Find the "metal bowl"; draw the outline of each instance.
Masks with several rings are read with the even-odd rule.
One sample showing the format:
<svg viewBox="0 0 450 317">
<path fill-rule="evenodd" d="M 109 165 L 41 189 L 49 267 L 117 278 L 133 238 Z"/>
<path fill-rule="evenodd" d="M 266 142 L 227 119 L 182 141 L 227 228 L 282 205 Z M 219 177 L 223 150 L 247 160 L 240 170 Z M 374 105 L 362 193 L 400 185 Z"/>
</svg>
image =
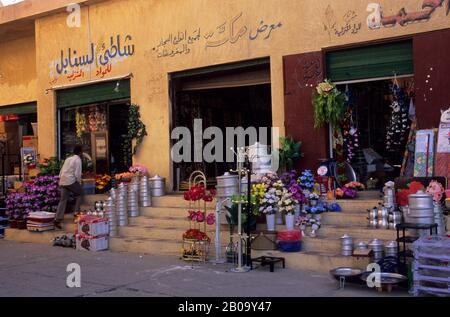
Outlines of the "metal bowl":
<svg viewBox="0 0 450 317">
<path fill-rule="evenodd" d="M 361 275 L 363 272 L 362 270 L 358 268 L 346 267 L 339 267 L 332 270 L 330 270 L 330 274 L 337 280 L 339 281 L 341 277 L 345 277 L 347 281 L 351 281 L 353 279 L 357 280 Z"/>
<path fill-rule="evenodd" d="M 395 285 L 403 282 L 409 279 L 405 276 L 400 274 L 395 273 L 381 272 L 382 273 L 373 273 L 375 274 L 380 274 L 380 281 L 381 285 Z M 370 274 L 374 272 L 363 272 L 360 278 L 364 281 L 366 281 Z"/>
</svg>

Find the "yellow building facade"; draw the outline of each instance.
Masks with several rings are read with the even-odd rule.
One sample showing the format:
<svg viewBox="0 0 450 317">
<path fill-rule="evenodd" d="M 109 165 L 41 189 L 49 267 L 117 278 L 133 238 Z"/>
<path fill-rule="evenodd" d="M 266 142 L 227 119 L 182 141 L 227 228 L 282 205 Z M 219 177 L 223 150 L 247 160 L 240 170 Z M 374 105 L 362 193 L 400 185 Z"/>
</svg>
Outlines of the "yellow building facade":
<svg viewBox="0 0 450 317">
<path fill-rule="evenodd" d="M 272 124 L 285 134 L 285 76 L 283 69 L 283 56 L 399 37 L 450 28 L 449 1 L 405 0 L 392 1 L 386 0 L 199 0 L 111 0 L 107 1 L 81 1 L 81 11 L 66 12 L 64 1 L 56 1 L 59 7 L 49 12 L 38 13 L 37 1 L 32 1 L 37 11 L 30 14 L 34 24 L 33 33 L 20 36 L 9 35 L 7 40 L 0 40 L 0 107 L 36 101 L 38 116 L 39 152 L 41 158 L 57 155 L 57 94 L 61 89 L 130 77 L 131 102 L 140 105 L 142 119 L 147 126 L 148 134 L 134 161 L 167 178 L 170 186 L 173 176 L 170 154 L 171 110 L 169 78 L 171 73 L 209 66 L 265 58 L 270 58 L 270 71 L 272 114 Z M 20 19 L 8 21 L 1 13 L 12 8 L 0 8 L 0 30 L 4 25 L 14 26 Z"/>
</svg>

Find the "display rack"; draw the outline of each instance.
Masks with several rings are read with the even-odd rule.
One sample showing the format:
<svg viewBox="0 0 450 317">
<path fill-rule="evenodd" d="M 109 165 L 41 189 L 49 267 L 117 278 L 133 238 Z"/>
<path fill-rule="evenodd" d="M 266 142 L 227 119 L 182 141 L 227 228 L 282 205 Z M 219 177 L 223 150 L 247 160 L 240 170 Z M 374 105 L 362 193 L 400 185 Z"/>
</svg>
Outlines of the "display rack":
<svg viewBox="0 0 450 317">
<path fill-rule="evenodd" d="M 195 209 L 202 211 L 205 220 L 201 224 L 190 220 L 190 229 L 196 229 L 203 232 L 206 238 L 202 239 L 191 238 L 183 237 L 182 250 L 182 259 L 186 261 L 193 261 L 204 262 L 208 261 L 209 250 L 210 246 L 210 240 L 207 236 L 206 230 L 207 226 L 206 221 L 206 201 L 202 200 L 196 201 L 189 201 L 189 210 Z M 195 171 L 190 175 L 189 182 L 189 190 L 195 186 L 200 186 L 204 187 L 205 192 L 207 189 L 207 181 L 206 177 L 204 173 L 200 171 Z"/>
</svg>

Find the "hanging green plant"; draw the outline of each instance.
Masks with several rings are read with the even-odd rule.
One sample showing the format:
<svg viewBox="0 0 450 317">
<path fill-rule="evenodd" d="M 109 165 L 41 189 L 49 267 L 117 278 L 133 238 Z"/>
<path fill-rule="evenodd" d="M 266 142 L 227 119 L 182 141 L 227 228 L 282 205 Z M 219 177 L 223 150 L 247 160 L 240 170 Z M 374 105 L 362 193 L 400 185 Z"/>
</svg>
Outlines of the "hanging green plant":
<svg viewBox="0 0 450 317">
<path fill-rule="evenodd" d="M 316 88 L 315 94 L 313 98 L 314 112 L 315 127 L 318 128 L 322 127 L 325 124 L 330 124 L 334 127 L 336 127 L 343 117 L 345 112 L 345 95 L 340 92 L 336 87 L 336 86 L 326 79 L 325 81 L 319 84 Z"/>
<path fill-rule="evenodd" d="M 129 109 L 128 126 L 128 131 L 127 135 L 125 135 L 123 144 L 124 150 L 124 163 L 127 165 L 131 165 L 131 157 L 137 153 L 139 147 L 143 141 L 144 137 L 148 135 L 146 129 L 146 125 L 142 122 L 139 109 L 139 105 L 131 104 Z M 133 147 L 133 140 L 135 140 L 135 143 Z"/>
</svg>

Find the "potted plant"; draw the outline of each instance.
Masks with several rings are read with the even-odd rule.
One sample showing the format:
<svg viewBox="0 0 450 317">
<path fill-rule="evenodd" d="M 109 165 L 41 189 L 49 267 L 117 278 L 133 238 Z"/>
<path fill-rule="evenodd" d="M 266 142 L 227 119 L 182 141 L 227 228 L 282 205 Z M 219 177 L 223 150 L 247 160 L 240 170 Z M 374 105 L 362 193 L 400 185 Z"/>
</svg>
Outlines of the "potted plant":
<svg viewBox="0 0 450 317">
<path fill-rule="evenodd" d="M 345 113 L 345 95 L 340 92 L 335 85 L 328 80 L 326 80 L 316 86 L 316 93 L 313 98 L 315 127 L 318 128 L 322 127 L 325 124 L 329 124 L 335 128 L 342 119 Z"/>
<path fill-rule="evenodd" d="M 298 183 L 302 189 L 304 195 L 307 196 L 313 191 L 315 184 L 314 178 L 313 174 L 311 170 L 304 170 L 300 176 L 297 180 Z"/>
<path fill-rule="evenodd" d="M 293 198 L 293 194 L 286 188 L 282 188 L 281 191 L 281 196 L 278 202 L 278 206 L 279 212 L 285 215 L 286 223 L 286 229 L 289 230 L 293 230 L 294 228 L 295 214 L 295 206 L 299 204 L 297 200 Z"/>
<path fill-rule="evenodd" d="M 281 137 L 280 140 L 279 158 L 280 170 L 285 171 L 292 170 L 294 166 L 295 161 L 299 160 L 303 155 L 300 150 L 302 142 L 297 142 L 291 137 Z"/>
<path fill-rule="evenodd" d="M 276 193 L 277 189 L 274 187 L 270 187 L 265 193 L 262 199 L 261 200 L 259 210 L 261 213 L 266 215 L 267 230 L 270 231 L 275 231 L 275 218 L 276 214 L 278 211 L 278 204 L 279 198 Z"/>
</svg>

